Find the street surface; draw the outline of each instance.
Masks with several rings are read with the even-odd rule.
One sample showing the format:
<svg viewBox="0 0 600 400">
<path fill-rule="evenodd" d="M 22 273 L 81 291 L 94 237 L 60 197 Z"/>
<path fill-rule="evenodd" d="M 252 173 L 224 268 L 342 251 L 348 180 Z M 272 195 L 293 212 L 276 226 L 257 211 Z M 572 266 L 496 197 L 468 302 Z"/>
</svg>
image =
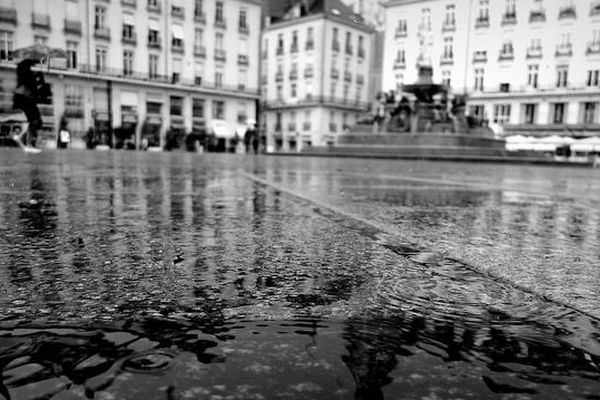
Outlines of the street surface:
<svg viewBox="0 0 600 400">
<path fill-rule="evenodd" d="M 529 399 L 600 399 L 600 169 L 440 162 L 175 153 L 52 151 L 32 155 L 0 148 L 0 398 L 11 399 L 304 399 Z"/>
</svg>

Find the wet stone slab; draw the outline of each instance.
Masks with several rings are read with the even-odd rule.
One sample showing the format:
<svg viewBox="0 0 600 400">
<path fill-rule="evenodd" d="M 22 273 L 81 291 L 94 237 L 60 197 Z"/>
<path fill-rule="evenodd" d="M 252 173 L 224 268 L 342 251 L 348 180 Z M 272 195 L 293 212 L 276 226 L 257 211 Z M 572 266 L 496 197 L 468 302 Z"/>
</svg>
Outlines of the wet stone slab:
<svg viewBox="0 0 600 400">
<path fill-rule="evenodd" d="M 0 152 L 0 399 L 99 399 L 269 399 L 273 398 L 440 399 L 492 398 L 595 399 L 600 391 L 600 351 L 598 311 L 598 216 L 596 199 L 600 197 L 597 171 L 466 164 L 280 158 L 219 155 L 64 152 L 46 152 L 35 155 Z"/>
</svg>

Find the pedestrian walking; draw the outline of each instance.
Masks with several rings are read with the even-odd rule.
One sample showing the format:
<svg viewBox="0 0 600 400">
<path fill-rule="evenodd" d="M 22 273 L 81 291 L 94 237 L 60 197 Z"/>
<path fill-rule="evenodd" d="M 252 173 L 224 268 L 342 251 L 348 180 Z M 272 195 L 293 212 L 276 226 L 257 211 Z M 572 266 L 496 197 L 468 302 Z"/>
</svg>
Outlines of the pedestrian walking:
<svg viewBox="0 0 600 400">
<path fill-rule="evenodd" d="M 34 73 L 31 69 L 32 65 L 38 64 L 36 60 L 26 59 L 18 63 L 16 70 L 17 80 L 17 86 L 14 92 L 13 99 L 13 109 L 22 110 L 25 114 L 29 125 L 24 144 L 28 146 L 35 146 L 38 130 L 42 125 L 41 115 L 37 104 L 43 101 L 47 97 L 51 96 L 49 92 L 49 86 L 45 83 L 42 72 Z"/>
</svg>

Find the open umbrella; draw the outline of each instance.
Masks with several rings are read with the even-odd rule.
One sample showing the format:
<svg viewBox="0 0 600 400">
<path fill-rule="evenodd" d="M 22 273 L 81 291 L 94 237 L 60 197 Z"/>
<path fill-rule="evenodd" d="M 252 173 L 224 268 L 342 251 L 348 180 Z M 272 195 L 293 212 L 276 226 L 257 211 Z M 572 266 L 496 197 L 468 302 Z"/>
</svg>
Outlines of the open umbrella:
<svg viewBox="0 0 600 400">
<path fill-rule="evenodd" d="M 37 60 L 40 62 L 47 62 L 48 70 L 50 67 L 50 58 L 67 58 L 67 52 L 63 49 L 50 47 L 46 45 L 37 43 L 33 45 L 21 48 L 15 50 L 14 55 L 17 59 Z"/>
</svg>

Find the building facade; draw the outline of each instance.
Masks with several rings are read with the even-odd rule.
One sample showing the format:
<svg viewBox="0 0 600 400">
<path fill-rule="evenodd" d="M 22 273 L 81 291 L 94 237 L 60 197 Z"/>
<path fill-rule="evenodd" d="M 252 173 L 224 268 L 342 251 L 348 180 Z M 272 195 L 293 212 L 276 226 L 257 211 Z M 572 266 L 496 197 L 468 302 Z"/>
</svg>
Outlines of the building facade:
<svg viewBox="0 0 600 400">
<path fill-rule="evenodd" d="M 386 40 L 384 60 L 383 85 L 384 90 L 401 90 L 402 84 L 415 82 L 417 75 L 416 63 L 426 55 L 434 69 L 434 81 L 448 84 L 454 93 L 468 93 L 469 114 L 489 121 L 493 127 L 504 133 L 536 133 L 540 135 L 566 133 L 576 136 L 600 134 L 599 108 L 600 104 L 600 0 L 422 0 L 393 0 L 386 3 Z"/>
<path fill-rule="evenodd" d="M 293 6 L 286 17 L 265 27 L 263 34 L 261 92 L 263 101 L 262 126 L 266 128 L 267 151 L 300 151 L 308 146 L 323 146 L 335 142 L 337 136 L 354 123 L 367 108 L 369 100 L 368 88 L 373 30 L 367 26 L 339 1 L 318 2 L 320 7 L 300 9 L 301 5 Z"/>
<path fill-rule="evenodd" d="M 215 120 L 222 121 L 233 130 L 238 126 L 255 119 L 259 97 L 259 57 L 261 13 L 261 1 L 255 0 L 0 0 L 0 73 L 3 110 L 10 108 L 11 92 L 15 85 L 15 61 L 12 53 L 16 49 L 39 43 L 66 50 L 68 59 L 52 59 L 41 67 L 53 89 L 53 103 L 42 107 L 45 132 L 41 137 L 51 144 L 55 139 L 59 122 L 64 120 L 72 134 L 72 146 L 83 148 L 93 134 L 95 143 L 116 147 L 139 147 L 142 142 L 160 148 L 178 146 L 188 134 L 204 130 Z"/>
</svg>

